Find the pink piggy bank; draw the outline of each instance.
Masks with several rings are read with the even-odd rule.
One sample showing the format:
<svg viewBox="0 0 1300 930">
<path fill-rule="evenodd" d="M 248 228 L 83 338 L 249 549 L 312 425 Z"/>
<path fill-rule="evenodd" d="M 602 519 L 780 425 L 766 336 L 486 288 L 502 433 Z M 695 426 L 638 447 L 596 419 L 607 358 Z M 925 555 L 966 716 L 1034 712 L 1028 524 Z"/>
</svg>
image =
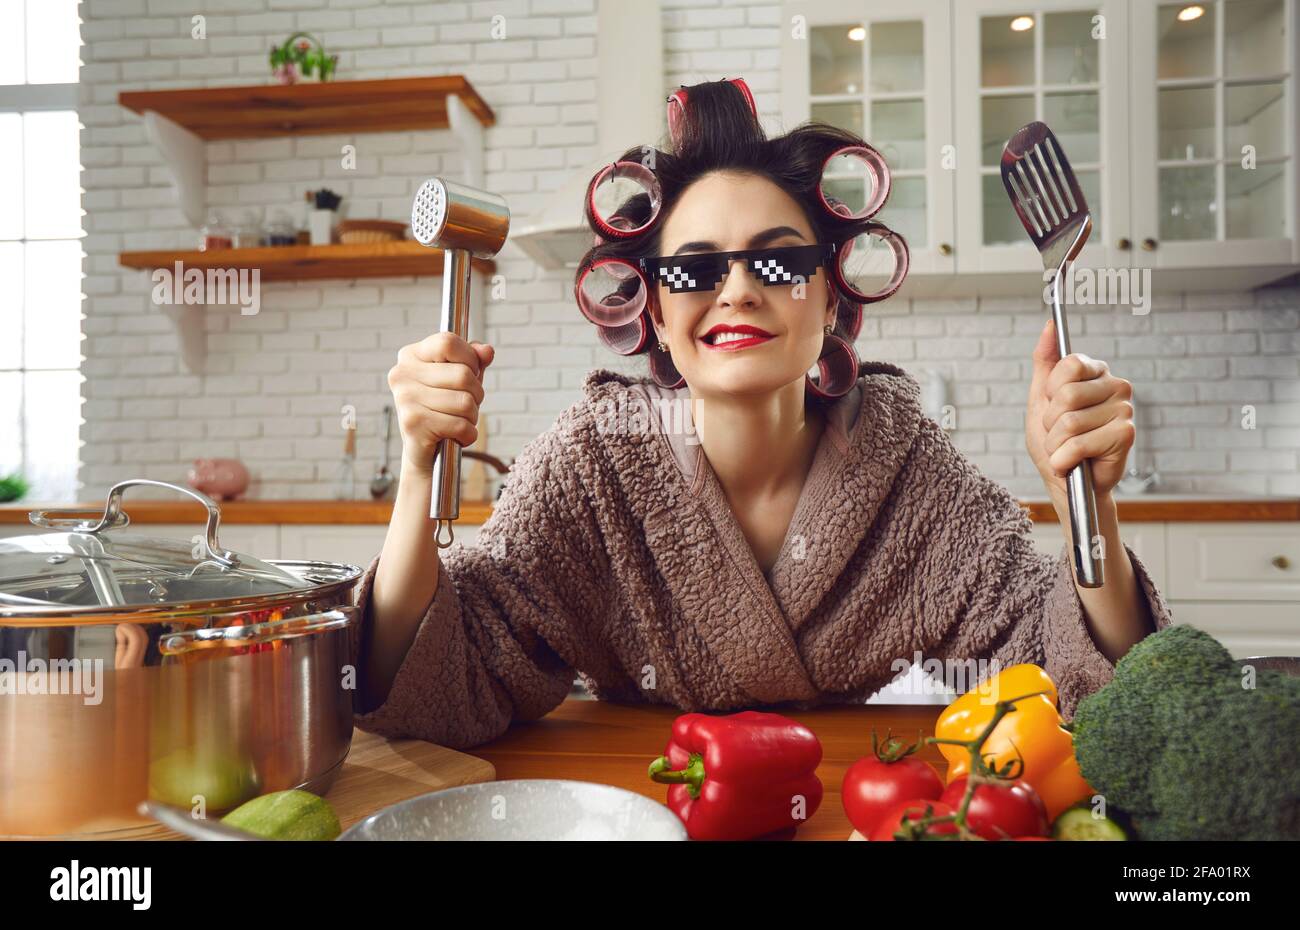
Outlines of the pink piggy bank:
<svg viewBox="0 0 1300 930">
<path fill-rule="evenodd" d="M 196 459 L 187 474 L 187 480 L 191 487 L 208 495 L 218 501 L 232 500 L 238 497 L 247 490 L 250 480 L 249 474 L 243 463 L 236 459 L 220 458 Z"/>
</svg>

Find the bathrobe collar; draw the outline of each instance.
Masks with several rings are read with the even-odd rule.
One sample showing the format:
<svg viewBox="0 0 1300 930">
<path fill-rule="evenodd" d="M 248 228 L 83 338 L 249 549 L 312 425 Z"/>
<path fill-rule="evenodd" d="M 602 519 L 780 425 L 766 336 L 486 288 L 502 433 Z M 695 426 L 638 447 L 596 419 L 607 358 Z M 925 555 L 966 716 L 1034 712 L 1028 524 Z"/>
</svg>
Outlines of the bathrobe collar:
<svg viewBox="0 0 1300 930">
<path fill-rule="evenodd" d="M 795 637 L 843 575 L 865 539 L 917 436 L 921 415 L 918 383 L 897 366 L 878 362 L 862 362 L 856 387 L 827 406 L 827 420 L 778 559 L 770 571 L 764 574 L 689 423 L 675 422 L 663 414 L 689 417 L 688 388 L 665 389 L 646 379 L 635 379 L 602 368 L 588 374 L 583 389 L 594 398 L 610 390 L 649 402 L 651 440 L 645 444 L 656 459 L 670 461 L 681 483 L 676 507 L 697 507 L 707 515 L 739 578 L 706 580 L 713 588 L 730 583 L 737 592 L 749 592 L 748 605 L 769 616 L 776 640 L 769 645 L 788 654 L 795 675 L 803 674 Z M 671 514 L 647 514 L 648 534 L 663 542 L 683 523 Z M 783 683 L 800 691 L 816 689 L 805 680 Z M 678 542 L 686 547 L 698 543 L 684 535 Z M 708 560 L 700 560 L 701 571 L 707 571 Z M 675 402 L 656 406 L 659 399 Z M 737 610 L 747 606 L 738 599 Z"/>
</svg>

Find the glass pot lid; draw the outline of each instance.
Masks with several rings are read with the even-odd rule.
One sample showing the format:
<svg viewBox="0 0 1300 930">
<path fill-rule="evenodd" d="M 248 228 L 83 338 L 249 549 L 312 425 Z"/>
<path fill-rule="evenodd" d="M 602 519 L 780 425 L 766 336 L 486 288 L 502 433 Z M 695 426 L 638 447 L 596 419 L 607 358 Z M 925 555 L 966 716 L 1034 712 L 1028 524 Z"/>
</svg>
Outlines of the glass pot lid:
<svg viewBox="0 0 1300 930">
<path fill-rule="evenodd" d="M 63 531 L 0 540 L 0 606 L 129 607 L 281 594 L 310 587 L 308 582 L 273 564 L 222 548 L 217 537 L 221 513 L 216 503 L 199 491 L 146 478 L 119 482 L 109 492 L 103 515 L 85 520 L 84 510 L 33 511 L 28 517 L 34 525 Z M 206 527 L 188 539 L 151 538 L 115 532 L 130 524 L 120 505 L 124 490 L 139 486 L 158 487 L 187 495 L 207 508 Z"/>
</svg>

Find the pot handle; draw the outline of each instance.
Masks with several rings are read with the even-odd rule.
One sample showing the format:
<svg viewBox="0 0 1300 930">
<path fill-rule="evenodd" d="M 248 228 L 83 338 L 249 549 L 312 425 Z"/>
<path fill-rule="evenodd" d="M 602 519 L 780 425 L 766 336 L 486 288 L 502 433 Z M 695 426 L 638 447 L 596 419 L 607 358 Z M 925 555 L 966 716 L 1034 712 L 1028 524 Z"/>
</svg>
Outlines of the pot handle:
<svg viewBox="0 0 1300 930">
<path fill-rule="evenodd" d="M 317 614 L 266 621 L 258 623 L 191 630 L 163 635 L 158 642 L 159 652 L 165 656 L 173 656 L 205 649 L 228 649 L 302 637 L 329 631 L 345 629 L 356 621 L 357 609 L 353 607 L 337 607 Z"/>
<path fill-rule="evenodd" d="M 148 479 L 130 479 L 118 483 L 110 489 L 103 514 L 97 521 L 81 519 L 70 515 L 87 513 L 78 509 L 60 509 L 31 511 L 28 516 L 31 523 L 37 526 L 64 529 L 93 535 L 107 529 L 124 527 L 130 520 L 121 508 L 121 496 L 127 488 L 138 486 L 157 487 L 185 494 L 204 506 L 208 513 L 203 541 L 205 558 L 215 562 L 226 568 L 233 568 L 239 564 L 238 557 L 232 552 L 221 547 L 217 537 L 221 513 L 216 503 L 208 496 L 197 490 L 166 482 Z"/>
</svg>

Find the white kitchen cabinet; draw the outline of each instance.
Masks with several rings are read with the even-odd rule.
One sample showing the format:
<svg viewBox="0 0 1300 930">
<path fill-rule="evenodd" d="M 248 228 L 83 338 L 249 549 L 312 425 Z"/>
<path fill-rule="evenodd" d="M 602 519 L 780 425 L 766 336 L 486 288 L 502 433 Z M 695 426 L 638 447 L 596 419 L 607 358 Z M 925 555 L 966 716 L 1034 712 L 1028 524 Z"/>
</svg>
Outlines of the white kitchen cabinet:
<svg viewBox="0 0 1300 930">
<path fill-rule="evenodd" d="M 1300 606 L 1295 603 L 1281 603 L 1225 601 L 1173 601 L 1170 605 L 1175 622 L 1191 625 L 1213 636 L 1237 658 L 1257 656 L 1300 656 Z"/>
<path fill-rule="evenodd" d="M 1150 269 L 1159 290 L 1244 289 L 1289 275 L 1300 258 L 1296 141 L 1300 134 L 1294 66 L 1300 54 L 1296 0 L 1207 0 L 1198 4 L 1148 0 L 940 0 L 894 5 L 878 0 L 788 0 L 783 7 L 787 27 L 782 49 L 782 116 L 787 127 L 814 116 L 860 133 L 883 152 L 901 183 L 879 216 L 910 240 L 914 261 L 904 292 L 915 295 L 1022 294 L 1033 284 L 1041 291 L 1042 264 L 1012 208 L 1000 178 L 1000 153 L 1013 131 L 1034 119 L 1054 129 L 1078 177 L 1095 224 L 1077 266 L 1114 272 Z M 908 77 L 904 90 L 878 91 L 880 71 Z M 1127 288 L 1097 298 L 1113 304 L 1132 293 Z M 908 118 L 876 118 L 888 104 Z M 876 48 L 890 44 L 908 53 L 892 56 Z"/>
<path fill-rule="evenodd" d="M 224 524 L 219 527 L 218 540 L 223 547 L 260 558 L 273 558 L 279 555 L 279 536 L 278 527 L 270 526 L 235 524 Z M 192 538 L 203 533 L 203 524 L 196 521 L 192 524 L 163 524 L 141 523 L 131 524 L 122 531 L 134 535 L 173 539 Z M 0 538 L 39 534 L 53 531 L 21 523 L 0 524 Z"/>
<path fill-rule="evenodd" d="M 890 199 L 876 218 L 903 236 L 908 243 L 912 273 L 951 274 L 954 270 L 954 184 L 950 151 L 952 116 L 949 0 L 912 0 L 907 4 L 845 3 L 841 0 L 801 0 L 787 4 L 787 19 L 802 17 L 783 33 L 783 119 L 788 128 L 812 118 L 851 130 L 878 147 L 891 169 Z M 841 184 L 864 182 L 841 180 Z"/>
<path fill-rule="evenodd" d="M 1134 263 L 1155 269 L 1286 264 L 1300 259 L 1296 249 L 1296 95 L 1294 69 L 1297 58 L 1296 4 L 1287 0 L 1221 0 L 1196 4 L 1203 13 L 1194 19 L 1179 18 L 1189 3 L 1131 3 L 1132 52 L 1131 75 Z"/>
<path fill-rule="evenodd" d="M 1190 624 L 1216 637 L 1239 658 L 1255 655 L 1300 655 L 1300 524 L 1259 522 L 1221 523 L 1134 523 L 1121 525 L 1122 538 L 1136 552 L 1169 605 L 1174 622 Z M 1032 534 L 1041 551 L 1058 556 L 1064 541 L 1058 524 L 1036 524 Z"/>
<path fill-rule="evenodd" d="M 289 524 L 222 524 L 219 529 L 219 542 L 225 548 L 262 559 L 299 559 L 344 562 L 365 567 L 381 550 L 387 526 L 380 524 L 339 524 L 317 525 Z M 203 528 L 198 524 L 160 524 L 138 523 L 128 527 L 125 532 L 136 535 L 175 539 L 187 539 L 201 533 Z M 50 532 L 25 524 L 7 524 L 0 524 L 0 538 Z M 456 523 L 454 531 L 456 541 L 473 542 L 481 528 L 478 524 Z"/>
<path fill-rule="evenodd" d="M 1158 589 L 1164 592 L 1167 587 L 1168 575 L 1166 533 L 1166 523 L 1123 523 L 1121 527 L 1121 537 L 1124 543 L 1130 547 L 1141 561 Z M 1032 536 L 1039 550 L 1054 557 L 1060 555 L 1065 544 L 1065 538 L 1060 523 L 1036 523 L 1032 531 Z"/>
<path fill-rule="evenodd" d="M 342 562 L 365 567 L 380 552 L 387 529 L 385 525 L 311 525 L 285 524 L 280 527 L 280 558 L 290 560 L 318 560 Z"/>
<path fill-rule="evenodd" d="M 1300 524 L 1284 523 L 1266 524 L 1185 523 L 1170 527 L 1170 561 L 1177 568 L 1170 575 L 1169 597 L 1179 600 L 1257 601 L 1290 602 L 1293 606 L 1295 623 L 1300 629 Z"/>
<path fill-rule="evenodd" d="M 224 548 L 246 555 L 261 559 L 269 559 L 279 557 L 279 538 L 278 527 L 271 525 L 221 524 L 218 529 L 218 542 Z M 130 525 L 123 531 L 130 534 L 167 539 L 193 539 L 203 536 L 205 525 L 197 520 L 189 524 L 160 524 L 138 523 Z"/>
<path fill-rule="evenodd" d="M 1093 219 L 1093 232 L 1077 261 L 1078 267 L 1128 267 L 1129 257 L 1115 243 L 1128 226 L 1130 140 L 1127 132 L 1128 110 L 1126 6 L 1124 0 L 1103 0 L 1091 3 L 1074 0 L 1040 0 L 1028 9 L 1012 0 L 962 0 L 954 5 L 954 90 L 955 138 L 959 157 L 956 166 L 959 271 L 979 273 L 1018 271 L 1042 273 L 1042 262 L 1013 209 L 1001 179 L 1000 166 L 1004 145 L 1018 128 L 1036 119 L 1047 123 L 1055 133 L 1077 177 Z"/>
<path fill-rule="evenodd" d="M 387 530 L 387 525 L 309 525 L 285 524 L 280 527 L 279 553 L 281 559 L 303 559 L 337 561 L 366 567 L 372 559 L 380 553 Z M 457 541 L 472 542 L 480 529 L 479 525 L 457 523 L 454 527 L 454 537 Z"/>
</svg>

